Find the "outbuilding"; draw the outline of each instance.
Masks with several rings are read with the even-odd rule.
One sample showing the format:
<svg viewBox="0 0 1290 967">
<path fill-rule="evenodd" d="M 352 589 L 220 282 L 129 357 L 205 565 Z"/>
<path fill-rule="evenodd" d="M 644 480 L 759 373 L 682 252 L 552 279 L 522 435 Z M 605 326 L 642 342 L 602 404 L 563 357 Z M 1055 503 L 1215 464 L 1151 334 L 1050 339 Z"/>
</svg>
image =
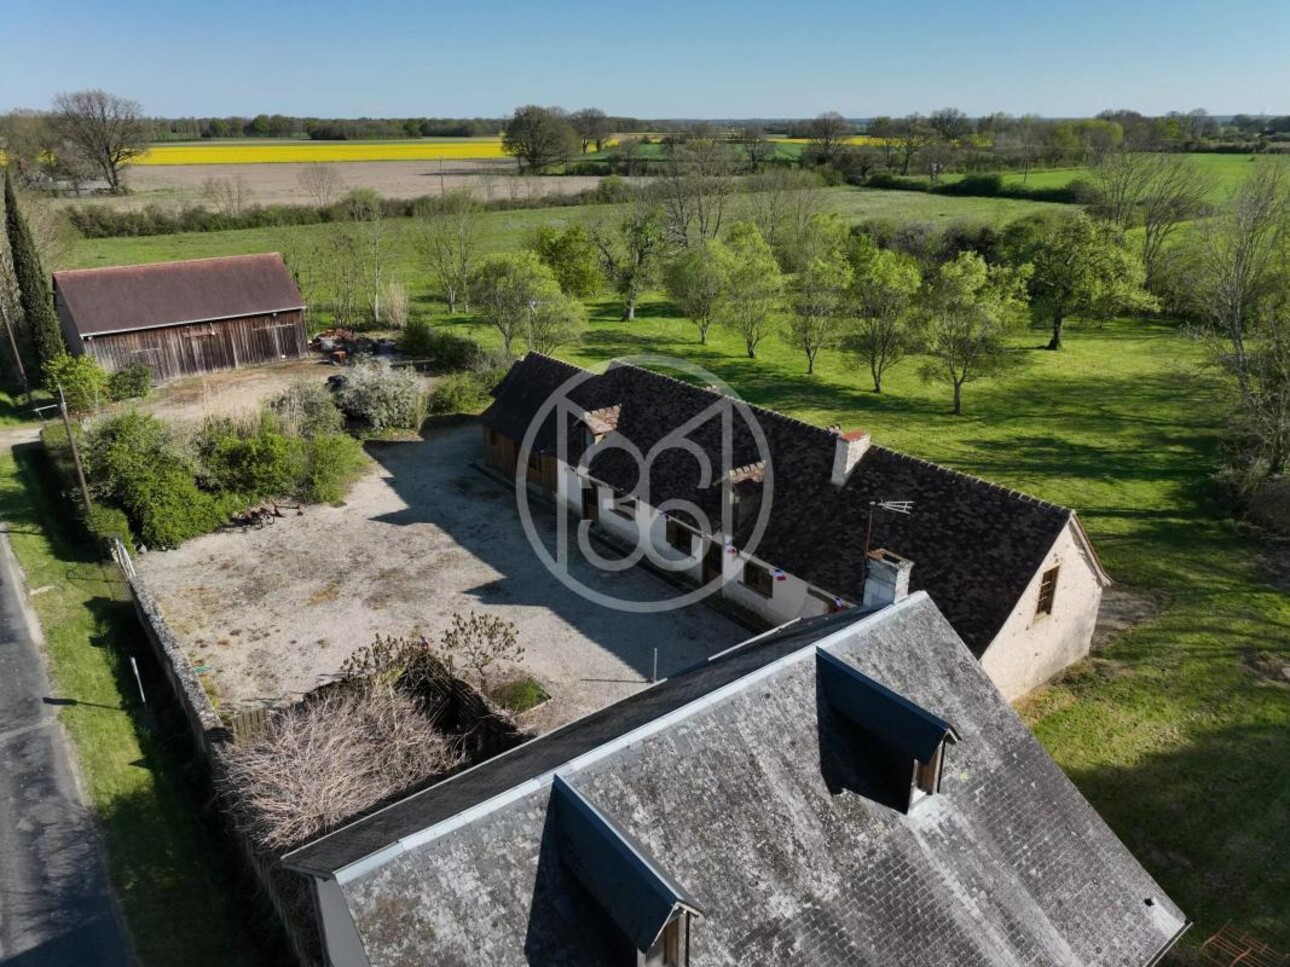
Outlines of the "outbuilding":
<svg viewBox="0 0 1290 967">
<path fill-rule="evenodd" d="M 135 364 L 147 365 L 156 381 L 300 357 L 307 352 L 303 298 L 280 253 L 250 255 L 58 272 L 54 274 L 55 303 L 69 351 L 93 356 L 110 372 Z"/>
</svg>

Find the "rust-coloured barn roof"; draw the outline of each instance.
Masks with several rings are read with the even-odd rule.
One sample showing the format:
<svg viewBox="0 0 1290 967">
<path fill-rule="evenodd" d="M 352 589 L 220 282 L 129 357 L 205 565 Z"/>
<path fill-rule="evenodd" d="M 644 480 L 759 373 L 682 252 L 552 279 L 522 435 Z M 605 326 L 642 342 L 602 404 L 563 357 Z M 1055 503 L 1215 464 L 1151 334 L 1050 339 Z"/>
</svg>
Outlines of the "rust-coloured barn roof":
<svg viewBox="0 0 1290 967">
<path fill-rule="evenodd" d="M 63 271 L 53 274 L 57 296 L 64 303 L 80 335 L 91 336 L 190 323 L 214 321 L 304 308 L 304 299 L 279 253 L 260 254 L 105 268 Z"/>
</svg>

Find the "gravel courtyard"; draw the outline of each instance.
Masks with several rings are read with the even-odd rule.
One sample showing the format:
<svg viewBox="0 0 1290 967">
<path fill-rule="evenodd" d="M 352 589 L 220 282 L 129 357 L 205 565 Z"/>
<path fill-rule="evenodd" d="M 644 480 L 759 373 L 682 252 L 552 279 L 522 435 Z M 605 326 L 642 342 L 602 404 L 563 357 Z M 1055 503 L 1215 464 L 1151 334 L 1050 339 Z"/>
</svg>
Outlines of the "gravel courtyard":
<svg viewBox="0 0 1290 967">
<path fill-rule="evenodd" d="M 307 507 L 303 516 L 289 516 L 262 530 L 221 532 L 193 540 L 175 551 L 142 554 L 135 563 L 172 627 L 227 709 L 292 699 L 326 681 L 355 649 L 370 643 L 375 635 L 423 634 L 434 641 L 455 612 L 482 611 L 514 621 L 526 652 L 521 664 L 553 697 L 526 716 L 525 726 L 544 731 L 631 694 L 648 684 L 657 647 L 660 678 L 752 635 L 702 603 L 680 611 L 635 616 L 590 603 L 564 586 L 544 568 L 525 538 L 513 493 L 471 465 L 478 455 L 480 431 L 473 423 L 429 431 L 423 441 L 374 445 L 375 470 L 357 484 L 345 507 Z M 637 569 L 611 575 L 581 563 L 573 569 L 580 579 L 606 593 L 642 599 L 665 597 L 667 589 L 658 577 Z M 538 514 L 538 526 L 553 533 L 554 521 Z"/>
</svg>

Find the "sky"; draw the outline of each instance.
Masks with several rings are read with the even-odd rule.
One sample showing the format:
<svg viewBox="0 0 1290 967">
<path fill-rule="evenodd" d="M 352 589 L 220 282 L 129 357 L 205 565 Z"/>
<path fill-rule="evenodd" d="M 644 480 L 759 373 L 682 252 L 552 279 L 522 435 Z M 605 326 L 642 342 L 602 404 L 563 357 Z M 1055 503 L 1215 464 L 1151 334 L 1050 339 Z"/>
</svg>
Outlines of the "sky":
<svg viewBox="0 0 1290 967">
<path fill-rule="evenodd" d="M 0 109 L 47 107 L 57 91 L 99 87 L 138 100 L 152 116 L 283 114 L 320 117 L 503 116 L 524 103 L 601 108 L 612 114 L 649 118 L 807 117 L 832 109 L 854 118 L 957 107 L 974 116 L 995 111 L 1083 117 L 1109 107 L 1128 107 L 1150 114 L 1203 107 L 1213 114 L 1254 113 L 1290 114 L 1290 0 L 1065 0 L 977 0 L 906 2 L 862 0 L 636 0 L 632 3 L 567 0 L 307 0 L 0 0 Z"/>
</svg>

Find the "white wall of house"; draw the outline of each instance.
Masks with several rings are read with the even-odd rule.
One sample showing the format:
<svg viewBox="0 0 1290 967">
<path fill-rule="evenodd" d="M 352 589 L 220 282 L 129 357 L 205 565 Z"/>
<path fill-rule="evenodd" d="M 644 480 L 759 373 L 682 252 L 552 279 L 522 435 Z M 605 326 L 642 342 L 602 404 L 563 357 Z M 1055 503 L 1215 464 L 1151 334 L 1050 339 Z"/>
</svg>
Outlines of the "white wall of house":
<svg viewBox="0 0 1290 967">
<path fill-rule="evenodd" d="M 1015 700 L 1047 681 L 1071 664 L 1088 655 L 1103 590 L 1095 563 L 1091 560 L 1072 520 L 1061 533 L 1003 627 L 982 656 L 981 662 L 988 675 L 1008 700 Z M 1052 612 L 1048 614 L 1037 613 L 1042 575 L 1052 567 L 1059 567 Z"/>
</svg>

